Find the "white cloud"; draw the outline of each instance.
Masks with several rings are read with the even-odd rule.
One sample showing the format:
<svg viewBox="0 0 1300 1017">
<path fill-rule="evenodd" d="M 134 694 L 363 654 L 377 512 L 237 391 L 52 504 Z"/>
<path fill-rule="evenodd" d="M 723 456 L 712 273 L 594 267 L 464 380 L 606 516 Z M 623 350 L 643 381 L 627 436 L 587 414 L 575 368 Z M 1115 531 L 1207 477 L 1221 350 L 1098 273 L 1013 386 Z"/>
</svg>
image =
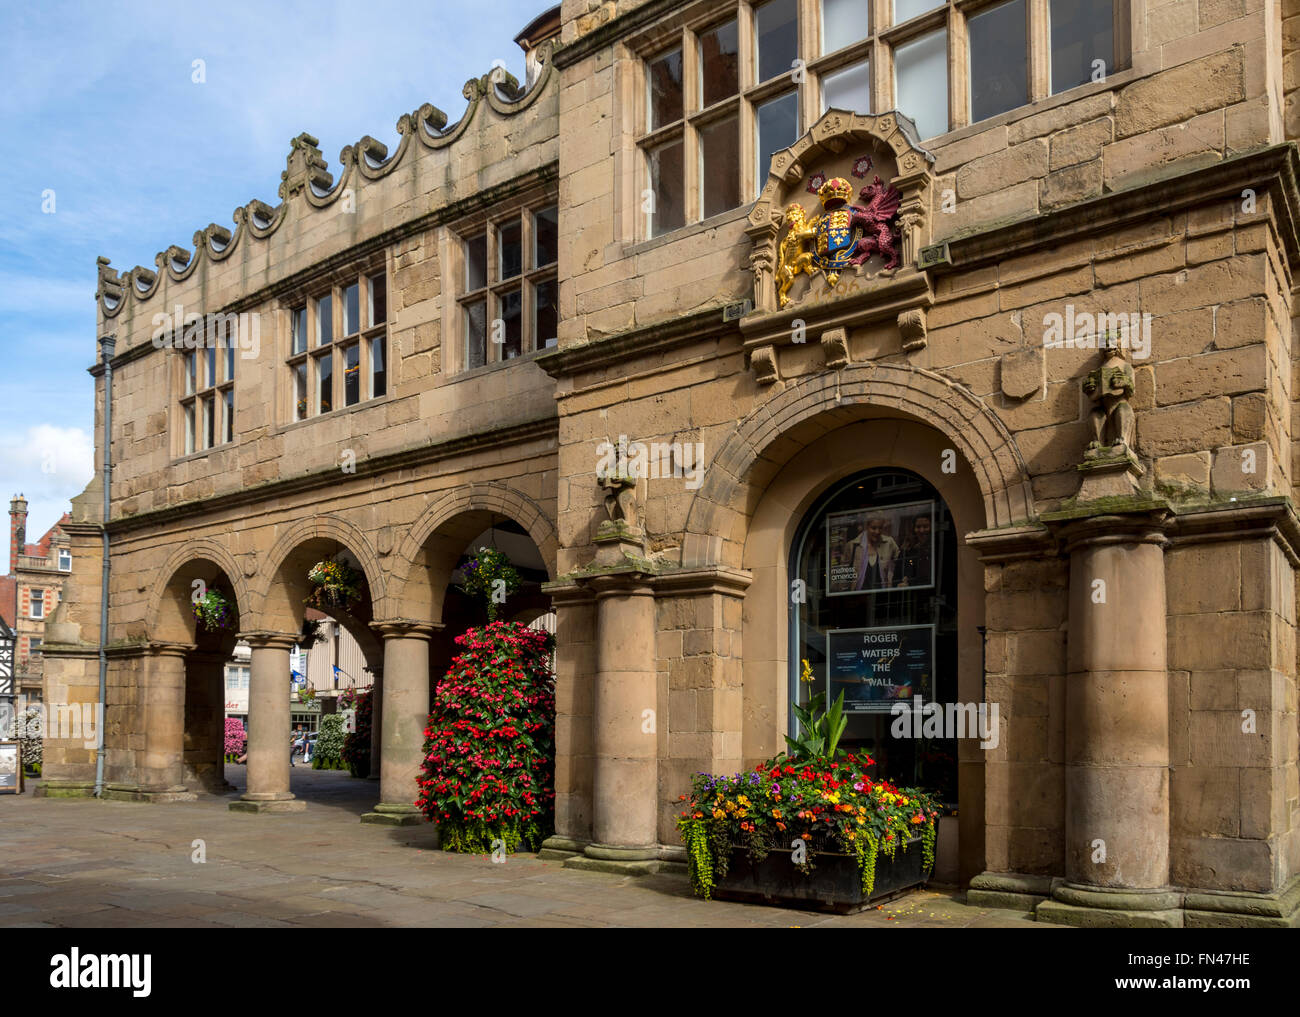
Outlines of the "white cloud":
<svg viewBox="0 0 1300 1017">
<path fill-rule="evenodd" d="M 28 502 L 27 542 L 34 542 L 70 508 L 70 499 L 81 492 L 92 478 L 94 469 L 94 447 L 91 433 L 79 428 L 64 428 L 46 424 L 30 426 L 20 440 L 0 442 L 0 482 L 5 485 L 0 491 L 7 517 L 9 498 L 22 492 Z"/>
</svg>

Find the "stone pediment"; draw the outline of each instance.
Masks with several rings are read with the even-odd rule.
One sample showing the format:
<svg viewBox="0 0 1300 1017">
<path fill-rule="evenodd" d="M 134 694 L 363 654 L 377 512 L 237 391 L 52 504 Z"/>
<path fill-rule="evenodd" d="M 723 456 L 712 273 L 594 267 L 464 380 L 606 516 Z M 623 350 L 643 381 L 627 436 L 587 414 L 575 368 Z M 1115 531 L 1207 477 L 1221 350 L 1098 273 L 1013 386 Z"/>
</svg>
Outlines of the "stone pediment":
<svg viewBox="0 0 1300 1017">
<path fill-rule="evenodd" d="M 754 281 L 754 310 L 740 321 L 756 372 L 764 382 L 778 379 L 778 348 L 839 331 L 823 343 L 829 367 L 839 367 L 850 360 L 846 328 L 887 317 L 896 320 L 904 350 L 924 345 L 925 311 L 933 300 L 927 275 L 916 267 L 917 252 L 927 243 L 933 156 L 920 147 L 913 123 L 903 114 L 862 115 L 832 108 L 790 148 L 774 154 L 765 186 L 751 211 L 746 231 L 752 240 L 750 263 Z"/>
</svg>

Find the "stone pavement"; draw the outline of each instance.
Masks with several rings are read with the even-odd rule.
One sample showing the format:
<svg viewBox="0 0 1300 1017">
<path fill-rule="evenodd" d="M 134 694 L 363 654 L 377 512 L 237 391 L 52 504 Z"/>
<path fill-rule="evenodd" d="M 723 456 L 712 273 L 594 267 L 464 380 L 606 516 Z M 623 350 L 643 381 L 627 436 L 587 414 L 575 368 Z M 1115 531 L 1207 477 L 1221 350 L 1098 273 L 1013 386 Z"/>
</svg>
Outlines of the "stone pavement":
<svg viewBox="0 0 1300 1017">
<path fill-rule="evenodd" d="M 559 863 L 520 853 L 497 865 L 488 858 L 448 854 L 433 848 L 433 828 L 364 826 L 358 819 L 376 800 L 378 783 L 355 780 L 340 771 L 313 771 L 300 766 L 292 770 L 292 790 L 310 804 L 303 814 L 252 815 L 229 812 L 229 797 L 203 796 L 197 801 L 162 805 L 37 798 L 31 794 L 0 797 L 0 927 L 489 927 L 1046 927 L 1011 912 L 968 907 L 952 892 L 916 891 L 874 911 L 842 916 L 695 899 L 682 876 L 633 877 L 567 870 Z M 242 791 L 245 768 L 228 765 L 226 778 Z M 195 840 L 202 840 L 207 861 L 197 863 Z"/>
</svg>

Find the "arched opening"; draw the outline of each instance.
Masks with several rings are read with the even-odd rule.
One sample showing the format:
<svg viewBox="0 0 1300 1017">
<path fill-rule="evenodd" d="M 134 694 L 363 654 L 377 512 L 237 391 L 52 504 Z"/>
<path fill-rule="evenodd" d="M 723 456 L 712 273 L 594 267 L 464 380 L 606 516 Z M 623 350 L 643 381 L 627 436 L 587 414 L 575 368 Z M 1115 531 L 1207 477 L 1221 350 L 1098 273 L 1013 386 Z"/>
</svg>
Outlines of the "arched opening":
<svg viewBox="0 0 1300 1017">
<path fill-rule="evenodd" d="M 192 792 L 223 793 L 231 789 L 224 776 L 226 664 L 234 655 L 241 618 L 239 591 L 224 567 L 212 558 L 197 557 L 175 566 L 157 601 L 150 632 L 156 652 L 146 673 L 147 688 L 142 700 L 147 746 L 139 784 L 156 789 L 179 788 Z M 195 610 L 211 604 L 211 611 Z"/>
<path fill-rule="evenodd" d="M 803 517 L 791 549 L 790 574 L 796 582 L 789 612 L 791 654 L 788 667 L 790 702 L 805 707 L 819 691 L 828 706 L 842 696 L 847 720 L 842 745 L 868 753 L 876 762 L 876 773 L 903 786 L 919 786 L 935 793 L 954 811 L 958 803 L 956 738 L 942 736 L 930 725 L 931 736 L 917 737 L 910 711 L 929 703 L 958 702 L 957 607 L 957 536 L 949 508 L 937 490 L 917 474 L 892 467 L 863 471 L 833 486 Z M 788 733 L 795 736 L 797 723 L 791 710 Z"/>
</svg>

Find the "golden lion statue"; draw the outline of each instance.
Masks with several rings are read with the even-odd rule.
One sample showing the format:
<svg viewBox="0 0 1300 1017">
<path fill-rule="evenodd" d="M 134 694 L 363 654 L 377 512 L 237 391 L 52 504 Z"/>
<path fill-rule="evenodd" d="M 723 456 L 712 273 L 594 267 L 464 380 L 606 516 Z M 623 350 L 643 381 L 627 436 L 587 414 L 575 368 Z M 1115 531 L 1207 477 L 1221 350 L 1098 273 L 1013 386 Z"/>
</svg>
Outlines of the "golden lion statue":
<svg viewBox="0 0 1300 1017">
<path fill-rule="evenodd" d="M 797 203 L 793 203 L 785 210 L 782 221 L 790 227 L 780 246 L 776 275 L 779 308 L 784 308 L 789 301 L 789 292 L 799 274 L 815 274 L 815 250 L 804 250 L 804 244 L 814 242 L 816 235 L 816 225 L 808 223 L 804 209 Z"/>
</svg>

